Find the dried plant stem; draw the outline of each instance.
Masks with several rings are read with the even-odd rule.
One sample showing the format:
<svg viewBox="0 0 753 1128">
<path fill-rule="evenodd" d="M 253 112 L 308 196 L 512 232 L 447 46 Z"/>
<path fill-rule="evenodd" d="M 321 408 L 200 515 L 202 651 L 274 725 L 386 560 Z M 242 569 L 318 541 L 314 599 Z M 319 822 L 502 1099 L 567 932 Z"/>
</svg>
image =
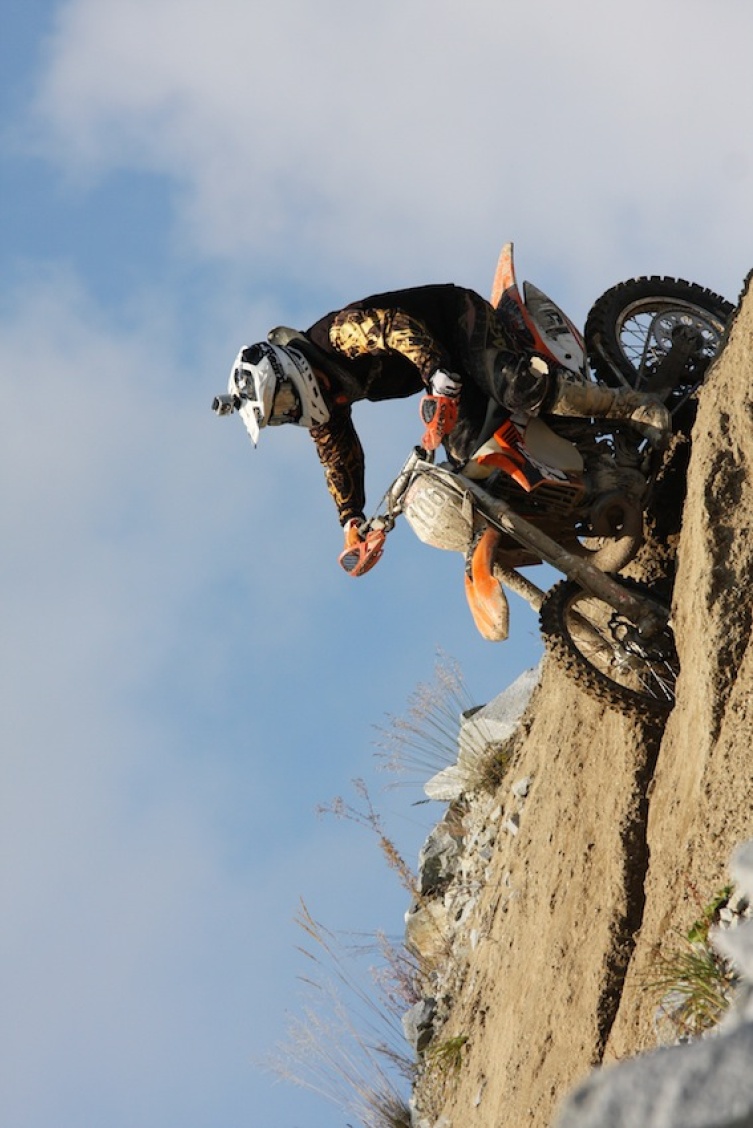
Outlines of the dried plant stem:
<svg viewBox="0 0 753 1128">
<path fill-rule="evenodd" d="M 384 830 L 381 817 L 375 809 L 366 784 L 362 779 L 355 779 L 352 784 L 364 807 L 360 809 L 346 802 L 342 797 L 337 797 L 329 804 L 323 805 L 318 808 L 319 813 L 330 813 L 336 817 L 348 820 L 371 831 L 376 836 L 380 848 L 389 866 L 398 876 L 404 888 L 413 895 L 416 890 L 416 879 L 415 875 L 404 859 L 393 841 Z"/>
<path fill-rule="evenodd" d="M 388 716 L 388 727 L 376 726 L 381 738 L 376 742 L 377 754 L 386 769 L 397 774 L 405 774 L 410 770 L 425 774 L 433 774 L 455 762 L 458 751 L 458 740 L 462 715 L 476 706 L 467 688 L 458 663 L 440 651 L 435 667 L 434 683 L 420 683 L 409 697 L 407 715 L 403 717 Z"/>
<path fill-rule="evenodd" d="M 303 901 L 296 922 L 311 943 L 299 950 L 312 962 L 312 975 L 303 979 L 311 1001 L 303 1008 L 302 1016 L 290 1022 L 287 1042 L 267 1065 L 279 1077 L 315 1092 L 360 1120 L 366 1128 L 410 1128 L 410 1112 L 402 1087 L 413 1082 L 415 1063 L 406 1056 L 399 1016 L 415 1000 L 408 954 L 397 950 L 385 937 L 378 937 L 378 947 L 383 957 L 383 966 L 371 976 L 371 985 L 354 974 L 338 937 L 315 920 Z M 343 993 L 350 999 L 347 1007 L 343 999 Z"/>
</svg>

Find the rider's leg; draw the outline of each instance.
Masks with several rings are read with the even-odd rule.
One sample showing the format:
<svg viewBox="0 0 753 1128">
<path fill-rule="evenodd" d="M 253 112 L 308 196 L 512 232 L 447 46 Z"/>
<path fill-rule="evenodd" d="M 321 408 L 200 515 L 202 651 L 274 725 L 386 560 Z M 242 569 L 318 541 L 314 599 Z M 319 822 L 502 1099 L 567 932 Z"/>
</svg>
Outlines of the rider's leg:
<svg viewBox="0 0 753 1128">
<path fill-rule="evenodd" d="M 671 418 L 667 408 L 656 396 L 625 388 L 613 388 L 601 383 L 580 379 L 564 369 L 555 369 L 538 356 L 515 354 L 506 343 L 489 337 L 487 341 L 484 377 L 490 397 L 511 411 L 535 415 L 541 413 L 585 418 L 592 417 L 629 421 L 655 445 L 661 445 L 671 432 Z"/>
<path fill-rule="evenodd" d="M 638 392 L 628 388 L 612 388 L 600 383 L 580 381 L 568 378 L 567 373 L 559 372 L 554 377 L 552 394 L 546 408 L 550 413 L 564 416 L 604 418 L 628 421 L 639 430 L 655 445 L 660 445 L 671 432 L 671 416 L 665 405 L 654 396 Z"/>
<path fill-rule="evenodd" d="M 495 529 L 487 528 L 474 543 L 469 551 L 465 580 L 466 597 L 476 626 L 483 637 L 490 641 L 502 641 L 508 637 L 509 609 L 503 587 L 493 574 L 494 558 L 501 534 Z"/>
<path fill-rule="evenodd" d="M 484 410 L 472 400 L 492 400 L 508 411 L 531 415 L 548 414 L 585 418 L 596 417 L 629 421 L 655 445 L 661 445 L 671 431 L 669 411 L 657 397 L 624 388 L 612 388 L 600 383 L 577 379 L 564 370 L 553 370 L 540 357 L 522 354 L 511 328 L 501 314 L 477 295 L 469 295 L 466 320 L 468 332 L 466 365 L 473 389 L 466 388 L 460 402 L 461 422 L 473 420 L 478 441 L 483 441 L 492 434 L 479 436 L 483 426 Z M 458 431 L 458 448 L 470 445 L 461 441 L 462 427 Z"/>
</svg>

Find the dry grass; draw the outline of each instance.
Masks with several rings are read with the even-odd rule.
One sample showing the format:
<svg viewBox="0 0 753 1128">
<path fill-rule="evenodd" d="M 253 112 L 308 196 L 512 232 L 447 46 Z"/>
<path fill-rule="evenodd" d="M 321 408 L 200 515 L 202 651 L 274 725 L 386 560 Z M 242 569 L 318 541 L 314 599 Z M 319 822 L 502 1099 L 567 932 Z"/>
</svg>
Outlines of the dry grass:
<svg viewBox="0 0 753 1128">
<path fill-rule="evenodd" d="M 675 1030 L 678 1037 L 695 1037 L 716 1026 L 730 1005 L 737 978 L 730 964 L 714 950 L 709 940 L 709 930 L 719 920 L 719 911 L 728 901 L 732 887 L 726 886 L 718 891 L 706 904 L 702 903 L 696 887 L 688 885 L 688 893 L 699 904 L 700 914 L 686 935 L 679 934 L 673 946 L 667 950 L 656 952 L 651 970 L 644 978 L 644 986 L 660 996 L 659 1011 Z"/>
<path fill-rule="evenodd" d="M 655 964 L 645 986 L 661 995 L 660 1009 L 675 1029 L 678 1037 L 695 1037 L 716 1026 L 730 1005 L 736 978 L 728 963 L 707 944 L 681 937 L 677 946 L 668 953 L 657 955 Z"/>
<path fill-rule="evenodd" d="M 311 1090 L 337 1106 L 342 1112 L 359 1120 L 367 1128 L 410 1128 L 410 1111 L 407 1101 L 416 1065 L 406 1054 L 399 1015 L 416 1000 L 412 994 L 413 978 L 409 955 L 380 935 L 376 946 L 381 958 L 380 966 L 364 978 L 356 967 L 352 946 L 347 950 L 341 939 L 316 921 L 302 902 L 297 921 L 308 941 L 300 950 L 312 962 L 312 975 L 302 979 L 308 997 L 301 1014 L 289 1023 L 287 1043 L 279 1047 L 267 1066 L 277 1077 Z"/>
<path fill-rule="evenodd" d="M 318 810 L 355 823 L 369 830 L 377 840 L 379 848 L 390 869 L 396 873 L 404 889 L 409 893 L 413 907 L 420 909 L 434 900 L 421 893 L 417 876 L 405 861 L 394 842 L 385 831 L 381 817 L 375 809 L 364 780 L 357 779 L 351 782 L 362 805 L 356 806 L 337 796 L 330 804 L 320 806 Z M 432 928 L 435 939 L 435 952 L 433 956 L 424 952 L 420 960 L 415 957 L 403 946 L 401 950 L 405 953 L 405 959 L 410 962 L 414 1002 L 421 994 L 421 987 L 428 984 L 437 968 L 437 961 L 444 965 L 452 954 L 451 941 L 436 924 L 432 926 L 429 919 L 427 926 Z"/>
<path fill-rule="evenodd" d="M 404 888 L 412 895 L 416 894 L 417 880 L 415 874 L 405 861 L 392 839 L 385 832 L 381 818 L 374 806 L 366 784 L 362 779 L 352 781 L 357 795 L 362 804 L 361 808 L 357 807 L 338 796 L 328 804 L 318 806 L 319 814 L 331 814 L 338 818 L 345 819 L 368 830 L 377 838 L 379 847 L 388 865 L 397 875 Z"/>
<path fill-rule="evenodd" d="M 385 769 L 404 777 L 413 772 L 419 772 L 419 783 L 454 763 L 458 754 L 458 740 L 463 713 L 472 710 L 476 705 L 466 685 L 458 663 L 440 651 L 435 666 L 435 674 L 433 683 L 419 683 L 408 699 L 408 709 L 405 716 L 399 717 L 388 715 L 388 726 L 375 726 L 380 736 L 376 743 L 377 755 Z M 408 783 L 416 782 L 413 778 L 403 780 Z"/>
<path fill-rule="evenodd" d="M 440 651 L 435 666 L 433 683 L 420 683 L 409 697 L 406 716 L 388 716 L 388 726 L 375 726 L 381 737 L 375 743 L 382 768 L 400 777 L 402 784 L 422 786 L 425 780 L 457 762 L 460 749 L 460 737 L 463 724 L 479 707 L 469 691 L 458 663 Z M 494 744 L 490 728 L 481 724 L 464 728 L 465 762 L 475 764 L 472 786 L 493 792 L 501 783 L 510 761 L 513 746 L 510 740 L 501 745 Z"/>
<path fill-rule="evenodd" d="M 395 944 L 380 932 L 368 942 L 342 939 L 315 920 L 303 902 L 296 921 L 306 938 L 299 950 L 311 963 L 311 974 L 301 978 L 306 995 L 301 1014 L 289 1023 L 287 1040 L 266 1064 L 277 1077 L 316 1092 L 366 1128 L 411 1128 L 408 1098 L 415 1079 L 417 1063 L 403 1036 L 401 1018 L 420 999 L 425 970 L 403 944 Z M 391 718 L 380 747 L 386 768 L 403 774 L 408 767 L 434 773 L 456 761 L 462 713 L 473 705 L 457 664 L 443 657 L 437 664 L 434 686 L 420 685 L 410 699 L 408 718 Z M 318 810 L 358 824 L 373 835 L 386 862 L 411 897 L 420 902 L 416 876 L 385 829 L 364 780 L 354 780 L 356 798 L 352 803 L 339 796 Z M 459 1037 L 439 1047 L 433 1066 L 439 1073 L 458 1069 L 465 1039 Z M 366 953 L 377 958 L 364 975 L 361 959 Z"/>
</svg>

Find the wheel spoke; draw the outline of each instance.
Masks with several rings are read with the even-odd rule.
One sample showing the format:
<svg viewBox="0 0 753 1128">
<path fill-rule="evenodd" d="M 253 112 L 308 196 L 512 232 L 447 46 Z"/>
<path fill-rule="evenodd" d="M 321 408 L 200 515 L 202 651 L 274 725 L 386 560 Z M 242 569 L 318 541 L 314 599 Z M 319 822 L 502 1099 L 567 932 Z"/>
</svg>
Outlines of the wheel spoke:
<svg viewBox="0 0 753 1128">
<path fill-rule="evenodd" d="M 597 377 L 608 384 L 626 385 L 637 390 L 648 388 L 657 368 L 671 351 L 675 330 L 693 330 L 698 338 L 698 349 L 687 365 L 687 377 L 678 384 L 673 406 L 677 409 L 702 379 L 710 362 L 718 353 L 733 306 L 719 295 L 698 285 L 681 280 L 653 276 L 634 279 L 618 284 L 607 291 L 594 303 L 586 321 L 585 336 L 589 358 Z"/>
<path fill-rule="evenodd" d="M 703 358 L 710 359 L 717 353 L 720 344 L 723 327 L 701 309 L 673 301 L 657 299 L 647 299 L 642 302 L 637 302 L 624 311 L 621 322 L 618 326 L 618 338 L 623 355 L 638 373 L 637 387 L 641 383 L 644 371 L 653 369 L 671 350 L 674 330 L 681 326 L 693 329 L 699 334 L 703 342 L 700 354 Z"/>
<path fill-rule="evenodd" d="M 633 648 L 629 649 L 624 643 L 621 636 L 625 628 L 630 629 L 628 624 L 604 603 L 586 595 L 576 595 L 571 604 L 571 614 L 573 622 L 572 637 L 580 642 L 581 651 L 594 667 L 607 676 L 629 688 L 663 698 L 667 696 L 663 673 Z"/>
<path fill-rule="evenodd" d="M 566 671 L 576 678 L 583 687 L 596 696 L 642 712 L 666 714 L 674 703 L 674 689 L 678 668 L 671 632 L 667 629 L 651 639 L 644 639 L 627 619 L 604 602 L 568 581 L 555 586 L 542 607 L 541 623 L 547 645 Z M 644 590 L 634 581 L 621 580 L 633 591 Z"/>
</svg>

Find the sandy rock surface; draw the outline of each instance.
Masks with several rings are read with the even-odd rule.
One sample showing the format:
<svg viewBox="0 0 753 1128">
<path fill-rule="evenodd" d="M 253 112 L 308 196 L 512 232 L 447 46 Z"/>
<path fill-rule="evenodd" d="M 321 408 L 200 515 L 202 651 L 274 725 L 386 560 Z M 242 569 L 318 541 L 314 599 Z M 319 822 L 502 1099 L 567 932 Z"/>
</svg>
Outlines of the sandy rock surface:
<svg viewBox="0 0 753 1128">
<path fill-rule="evenodd" d="M 637 720 L 590 699 L 546 661 L 540 686 L 531 701 L 512 766 L 492 804 L 500 828 L 468 926 L 475 940 L 458 961 L 461 969 L 440 1040 L 465 1039 L 458 1072 L 428 1071 L 416 1090 L 417 1120 L 455 1128 L 537 1128 L 551 1125 L 563 1096 L 597 1064 L 624 1058 L 655 1045 L 656 995 L 645 988 L 656 952 L 675 934 L 686 930 L 726 879 L 726 867 L 735 846 L 753 836 L 753 646 L 749 646 L 753 579 L 753 294 L 745 294 L 723 351 L 704 387 L 691 443 L 679 441 L 668 454 L 653 527 L 654 539 L 631 569 L 636 576 L 658 581 L 675 570 L 674 625 L 682 667 L 676 707 L 667 724 Z M 510 791 L 513 781 L 529 780 L 524 804 Z M 688 457 L 687 494 L 683 507 L 683 485 Z M 504 828 L 516 813 L 516 833 Z"/>
</svg>

